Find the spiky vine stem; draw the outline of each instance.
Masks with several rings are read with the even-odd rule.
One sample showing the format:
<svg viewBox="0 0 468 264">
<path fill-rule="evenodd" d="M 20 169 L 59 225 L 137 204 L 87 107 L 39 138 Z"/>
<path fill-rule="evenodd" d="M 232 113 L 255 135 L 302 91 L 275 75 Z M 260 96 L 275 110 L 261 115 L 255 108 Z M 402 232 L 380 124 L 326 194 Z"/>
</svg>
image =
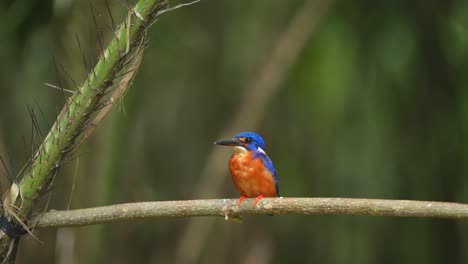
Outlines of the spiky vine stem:
<svg viewBox="0 0 468 264">
<path fill-rule="evenodd" d="M 142 48 L 142 42 L 147 28 L 154 20 L 156 16 L 167 4 L 167 0 L 141 0 L 130 13 L 130 19 L 121 24 L 114 37 L 103 52 L 100 59 L 76 93 L 69 99 L 49 133 L 35 155 L 28 170 L 19 184 L 21 197 L 21 202 L 17 204 L 25 215 L 29 213 L 34 202 L 48 187 L 48 182 L 50 182 L 63 160 L 73 148 L 77 138 L 86 127 L 92 115 L 100 106 L 100 102 L 115 77 L 129 61 L 137 49 Z"/>
<path fill-rule="evenodd" d="M 50 184 L 62 163 L 76 148 L 83 132 L 88 130 L 90 124 L 97 125 L 92 122 L 94 113 L 98 112 L 102 109 L 105 102 L 104 98 L 117 74 L 130 62 L 139 49 L 144 47 L 144 38 L 148 27 L 156 20 L 157 16 L 168 10 L 168 0 L 140 0 L 133 9 L 129 7 L 129 14 L 126 20 L 117 29 L 113 38 L 101 55 L 100 59 L 88 75 L 86 80 L 78 87 L 74 95 L 68 99 L 51 130 L 41 144 L 38 149 L 25 168 L 22 179 L 19 183 L 13 185 L 3 202 L 3 214 L 14 220 L 26 220 L 7 214 L 12 211 L 7 208 L 16 208 L 18 215 L 25 218 L 29 217 L 34 204 L 42 194 L 50 188 Z M 0 257 L 5 257 L 10 238 L 2 233 L 0 243 Z"/>
</svg>

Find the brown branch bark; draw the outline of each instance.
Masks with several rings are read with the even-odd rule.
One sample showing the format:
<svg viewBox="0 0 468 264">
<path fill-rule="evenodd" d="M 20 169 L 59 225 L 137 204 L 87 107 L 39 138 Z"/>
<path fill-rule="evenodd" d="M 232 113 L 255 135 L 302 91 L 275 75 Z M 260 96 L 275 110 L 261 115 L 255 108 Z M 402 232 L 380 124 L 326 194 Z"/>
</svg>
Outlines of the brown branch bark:
<svg viewBox="0 0 468 264">
<path fill-rule="evenodd" d="M 37 228 L 54 227 L 70 227 L 127 221 L 140 219 L 163 218 L 176 218 L 202 216 L 217 216 L 237 219 L 241 216 L 250 215 L 354 215 L 381 216 L 418 217 L 468 220 L 468 204 L 426 201 L 398 200 L 368 199 L 340 198 L 263 198 L 254 209 L 252 205 L 252 199 L 246 199 L 239 208 L 236 203 L 237 199 L 225 199 L 147 202 L 121 204 L 92 208 L 63 211 L 51 211 L 31 221 Z"/>
</svg>

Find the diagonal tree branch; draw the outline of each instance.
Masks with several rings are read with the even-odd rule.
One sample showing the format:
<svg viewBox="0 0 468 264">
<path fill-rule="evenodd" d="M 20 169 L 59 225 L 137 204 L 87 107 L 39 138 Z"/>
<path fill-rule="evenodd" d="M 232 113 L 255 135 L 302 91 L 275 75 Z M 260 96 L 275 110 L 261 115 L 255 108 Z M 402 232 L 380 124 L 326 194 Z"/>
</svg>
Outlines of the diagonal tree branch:
<svg viewBox="0 0 468 264">
<path fill-rule="evenodd" d="M 62 211 L 50 211 L 32 221 L 38 228 L 53 227 L 72 227 L 142 219 L 165 218 L 176 218 L 202 216 L 217 216 L 237 219 L 241 216 L 250 215 L 354 215 L 381 216 L 416 217 L 468 220 L 468 204 L 442 202 L 424 201 L 372 199 L 338 198 L 264 198 L 259 201 L 257 207 L 252 207 L 252 199 L 245 199 L 241 207 L 237 207 L 237 199 L 223 199 L 150 202 L 131 203 L 114 205 L 92 208 Z"/>
<path fill-rule="evenodd" d="M 86 79 L 76 92 L 66 103 L 55 123 L 32 159 L 31 163 L 19 185 L 21 194 L 21 201 L 18 206 L 24 215 L 28 215 L 34 203 L 43 193 L 49 189 L 49 185 L 58 169 L 79 140 L 89 125 L 94 113 L 101 110 L 101 102 L 108 88 L 112 86 L 112 81 L 119 72 L 132 60 L 134 55 L 142 46 L 147 27 L 155 20 L 157 15 L 167 6 L 167 0 L 140 0 L 136 6 L 129 11 L 128 19 L 120 27 L 99 60 Z"/>
<path fill-rule="evenodd" d="M 15 182 L 3 197 L 1 216 L 7 217 L 8 221 L 17 222 L 24 226 L 32 211 L 34 205 L 39 198 L 51 188 L 54 178 L 62 164 L 71 156 L 79 145 L 93 132 L 94 128 L 102 119 L 113 104 L 114 100 L 106 100 L 114 81 L 126 66 L 136 66 L 133 71 L 137 70 L 145 39 L 147 29 L 152 25 L 161 14 L 189 4 L 197 3 L 197 1 L 168 8 L 168 0 L 139 0 L 135 7 L 127 6 L 129 10 L 127 18 L 117 29 L 114 37 L 103 51 L 98 61 L 81 85 L 77 86 L 77 91 L 66 102 L 56 121 L 37 150 L 24 167 L 21 173 L 22 178 L 19 183 Z M 0 261 L 13 260 L 15 254 L 10 254 L 13 245 L 12 241 L 19 241 L 0 231 Z M 130 83 L 130 79 L 121 83 L 124 87 L 116 88 L 123 93 L 115 93 L 110 96 L 121 96 Z"/>
</svg>

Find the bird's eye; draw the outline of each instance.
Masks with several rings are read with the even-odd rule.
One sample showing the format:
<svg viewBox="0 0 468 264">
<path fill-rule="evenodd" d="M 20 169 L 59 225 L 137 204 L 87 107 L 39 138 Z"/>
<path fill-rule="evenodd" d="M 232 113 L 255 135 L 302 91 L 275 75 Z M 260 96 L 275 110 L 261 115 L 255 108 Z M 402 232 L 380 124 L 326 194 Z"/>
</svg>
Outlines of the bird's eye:
<svg viewBox="0 0 468 264">
<path fill-rule="evenodd" d="M 250 143 L 252 140 L 252 138 L 246 138 L 245 141 L 245 143 Z"/>
</svg>

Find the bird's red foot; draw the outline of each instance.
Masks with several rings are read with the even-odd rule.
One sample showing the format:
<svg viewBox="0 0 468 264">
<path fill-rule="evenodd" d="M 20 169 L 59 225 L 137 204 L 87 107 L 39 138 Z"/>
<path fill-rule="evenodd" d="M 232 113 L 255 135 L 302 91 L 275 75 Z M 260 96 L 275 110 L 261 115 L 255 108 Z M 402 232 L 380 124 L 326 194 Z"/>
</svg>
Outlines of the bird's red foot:
<svg viewBox="0 0 468 264">
<path fill-rule="evenodd" d="M 253 203 L 253 207 L 255 207 L 259 200 L 264 197 L 262 193 L 261 195 L 257 196 L 254 201 Z"/>
<path fill-rule="evenodd" d="M 247 196 L 241 195 L 237 202 L 238 206 L 240 206 L 242 202 L 246 197 Z"/>
</svg>

